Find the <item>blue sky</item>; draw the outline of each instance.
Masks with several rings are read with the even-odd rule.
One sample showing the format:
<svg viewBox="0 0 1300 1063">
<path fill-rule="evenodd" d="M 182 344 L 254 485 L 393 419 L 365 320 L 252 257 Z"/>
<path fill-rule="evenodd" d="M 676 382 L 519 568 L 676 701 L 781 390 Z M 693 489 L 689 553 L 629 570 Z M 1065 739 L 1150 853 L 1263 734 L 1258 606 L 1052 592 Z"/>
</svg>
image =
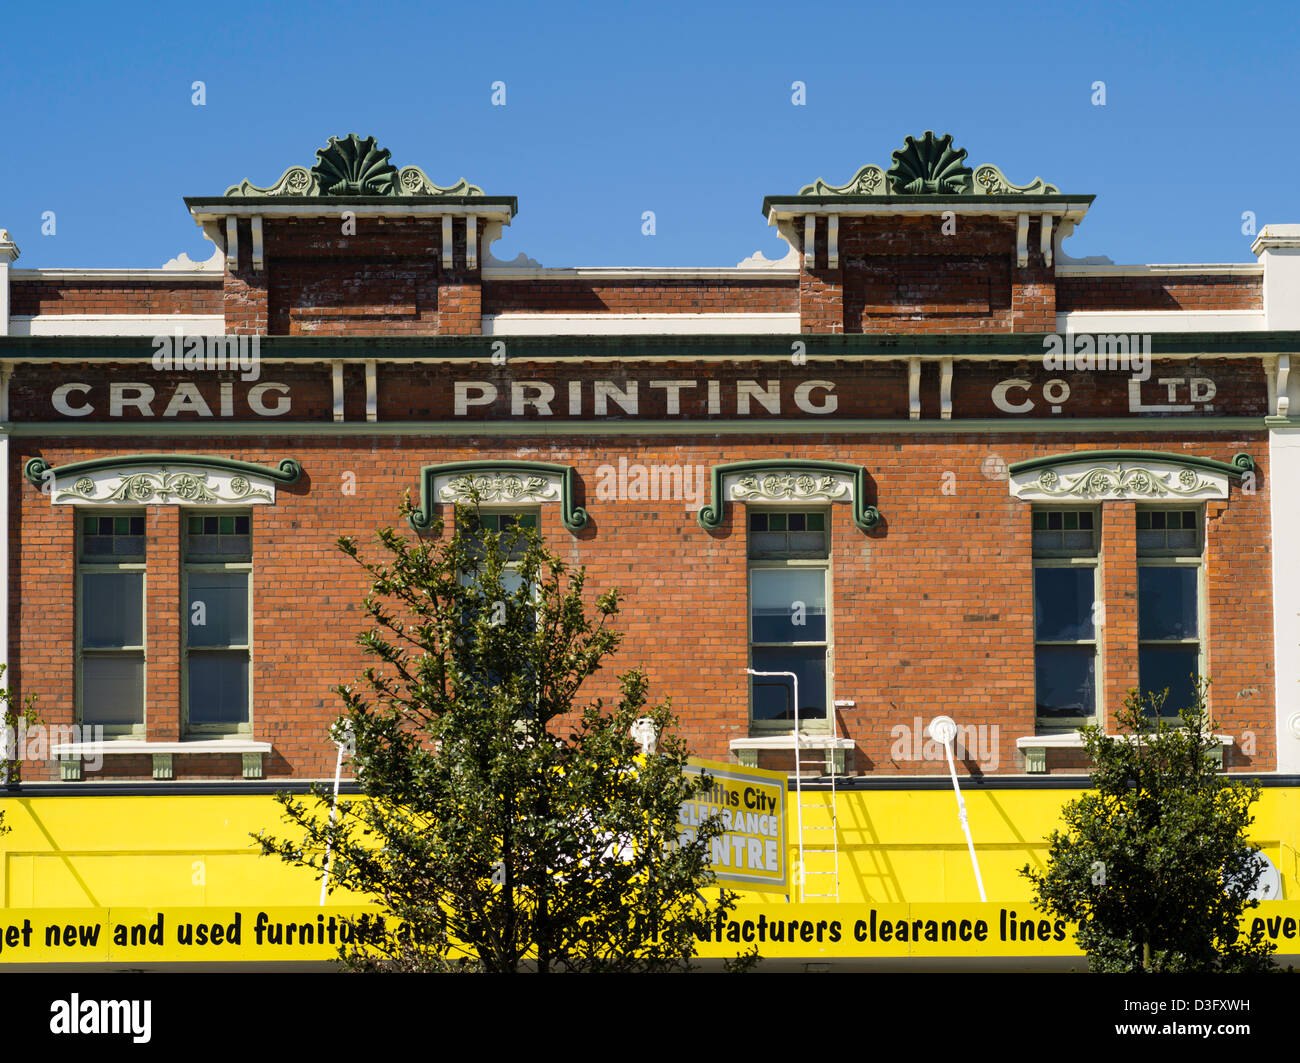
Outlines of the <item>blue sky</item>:
<svg viewBox="0 0 1300 1063">
<path fill-rule="evenodd" d="M 1067 192 L 1097 194 L 1091 213 L 1064 250 L 1075 257 L 1102 253 L 1121 263 L 1253 261 L 1242 212 L 1253 211 L 1258 224 L 1300 221 L 1299 19 L 1291 3 L 903 4 L 490 4 L 344 3 L 203 5 L 87 4 L 8 7 L 0 95 L 11 147 L 0 173 L 0 221 L 23 250 L 16 267 L 156 267 L 182 250 L 199 259 L 211 252 L 180 201 L 183 195 L 216 195 L 243 178 L 269 185 L 290 165 L 310 165 L 330 135 L 375 135 L 397 166 L 418 164 L 440 185 L 465 177 L 491 194 L 517 194 L 520 214 L 492 251 L 501 259 L 525 252 L 545 265 L 732 265 L 757 250 L 777 258 L 785 249 L 760 214 L 763 195 L 795 192 L 818 177 L 842 184 L 865 162 L 885 166 L 908 133 L 951 132 L 972 166 L 992 161 L 1018 184 L 1040 176 Z M 495 81 L 506 83 L 506 106 L 491 105 Z M 190 103 L 195 80 L 206 83 L 205 106 Z M 642 235 L 642 213 L 655 212 L 656 235 Z M 806 84 L 806 106 L 791 103 L 794 81 Z M 40 233 L 44 211 L 55 211 L 55 235 Z M 1105 82 L 1105 106 L 1092 103 L 1095 81 Z"/>
</svg>

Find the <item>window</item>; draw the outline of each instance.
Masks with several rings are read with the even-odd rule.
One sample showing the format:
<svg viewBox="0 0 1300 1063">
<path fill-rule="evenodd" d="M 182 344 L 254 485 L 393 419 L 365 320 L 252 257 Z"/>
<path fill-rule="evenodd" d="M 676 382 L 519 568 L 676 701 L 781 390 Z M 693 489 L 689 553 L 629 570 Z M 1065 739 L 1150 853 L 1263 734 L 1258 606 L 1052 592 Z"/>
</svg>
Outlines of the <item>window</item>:
<svg viewBox="0 0 1300 1063">
<path fill-rule="evenodd" d="M 539 515 L 535 512 L 486 512 L 480 511 L 469 516 L 469 523 L 462 529 L 469 535 L 480 538 L 483 533 L 495 533 L 502 536 L 502 546 L 511 535 L 510 529 L 517 526 L 521 529 L 537 529 Z M 507 570 L 503 577 L 504 590 L 513 594 L 522 586 L 522 579 L 514 569 L 527 550 L 527 542 L 522 533 L 510 547 L 507 557 Z M 473 570 L 462 573 L 462 583 L 467 586 L 476 584 L 476 574 Z M 473 555 L 480 558 L 485 556 L 485 543 L 477 542 Z"/>
<path fill-rule="evenodd" d="M 1161 715 L 1172 717 L 1194 701 L 1196 679 L 1202 674 L 1201 599 L 1203 537 L 1203 519 L 1200 507 L 1139 509 L 1137 513 L 1138 587 L 1139 685 L 1144 695 L 1169 690 Z"/>
<path fill-rule="evenodd" d="M 252 544 L 250 514 L 189 512 L 184 517 L 184 573 L 186 614 L 183 618 L 186 692 L 186 725 L 191 733 L 247 733 L 251 730 L 250 705 Z"/>
<path fill-rule="evenodd" d="M 750 667 L 757 672 L 791 672 L 798 677 L 799 724 L 822 730 L 828 723 L 830 634 L 828 620 L 829 531 L 825 512 L 779 511 L 750 511 L 748 522 L 750 629 Z M 751 718 L 756 727 L 772 729 L 794 726 L 794 684 L 785 676 L 751 676 Z"/>
<path fill-rule="evenodd" d="M 1097 589 L 1098 520 L 1094 510 L 1074 509 L 1035 509 L 1032 514 L 1036 711 L 1040 726 L 1078 726 L 1092 721 L 1096 711 L 1098 683 L 1098 653 L 1096 615 Z"/>
<path fill-rule="evenodd" d="M 116 512 L 111 515 L 78 513 L 79 537 L 77 573 L 78 618 L 77 631 L 77 686 L 81 724 L 104 727 L 104 734 L 142 734 L 144 726 L 145 672 L 145 515 L 141 512 Z"/>
</svg>

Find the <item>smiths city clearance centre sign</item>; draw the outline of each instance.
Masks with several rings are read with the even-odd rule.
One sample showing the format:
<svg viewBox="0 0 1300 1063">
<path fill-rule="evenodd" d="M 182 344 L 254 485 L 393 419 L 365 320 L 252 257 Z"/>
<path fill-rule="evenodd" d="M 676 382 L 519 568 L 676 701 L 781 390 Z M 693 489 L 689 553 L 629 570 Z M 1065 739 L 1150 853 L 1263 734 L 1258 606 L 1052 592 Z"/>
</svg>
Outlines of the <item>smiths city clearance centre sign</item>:
<svg viewBox="0 0 1300 1063">
<path fill-rule="evenodd" d="M 711 789 L 683 805 L 680 812 L 682 835 L 688 840 L 693 837 L 701 822 L 716 813 L 722 820 L 725 832 L 711 841 L 711 864 L 720 885 L 736 889 L 789 893 L 786 818 L 786 777 L 780 773 L 691 758 L 685 768 L 688 773 L 699 774 L 706 771 L 712 782 Z"/>
</svg>

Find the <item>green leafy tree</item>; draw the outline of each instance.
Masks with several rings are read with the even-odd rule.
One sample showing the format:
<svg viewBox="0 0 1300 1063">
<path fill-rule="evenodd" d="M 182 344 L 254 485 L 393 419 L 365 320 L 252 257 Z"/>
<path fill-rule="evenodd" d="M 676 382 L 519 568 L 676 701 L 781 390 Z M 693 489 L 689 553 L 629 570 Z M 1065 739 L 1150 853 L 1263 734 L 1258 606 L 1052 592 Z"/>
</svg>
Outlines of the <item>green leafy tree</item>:
<svg viewBox="0 0 1300 1063">
<path fill-rule="evenodd" d="M 43 723 L 35 707 L 36 695 L 31 693 L 20 704 L 16 702 L 13 692 L 7 685 L 0 688 L 0 704 L 4 705 L 0 713 L 0 725 L 4 730 L 7 740 L 6 745 L 7 755 L 1 768 L 6 784 L 15 785 L 22 781 L 21 775 L 23 750 L 22 745 L 25 729 Z M 0 663 L 0 681 L 8 667 L 6 663 Z M 0 823 L 4 817 L 0 812 Z"/>
<path fill-rule="evenodd" d="M 647 707 L 647 677 L 636 669 L 621 676 L 617 705 L 578 702 L 580 688 L 618 648 L 622 636 L 609 628 L 620 609 L 617 590 L 596 597 L 594 620 L 584 603 L 585 575 L 546 550 L 532 528 L 482 529 L 475 509 L 458 506 L 455 533 L 444 540 L 437 520 L 428 539 L 411 541 L 389 528 L 377 532 L 385 563 L 362 559 L 355 539 L 339 539 L 339 548 L 363 568 L 372 584 L 363 606 L 373 626 L 357 640 L 379 663 L 364 670 L 364 685 L 336 687 L 346 707 L 335 734 L 347 735 L 354 774 L 364 798 L 342 801 L 331 819 L 329 788 L 317 785 L 311 804 L 280 794 L 287 820 L 302 832 L 298 841 L 257 836 L 264 852 L 322 873 L 328 850 L 331 886 L 366 893 L 381 906 L 385 925 L 361 947 L 344 948 L 344 963 L 361 970 L 593 971 L 674 969 L 690 966 L 698 934 L 734 908 L 735 895 L 717 889 L 708 861 L 711 839 L 723 831 L 716 816 L 679 844 L 678 807 L 710 784 L 683 771 L 687 754 L 668 703 Z M 657 753 L 643 758 L 629 729 L 647 716 L 657 737 Z"/>
<path fill-rule="evenodd" d="M 1207 682 L 1198 682 L 1193 704 L 1179 712 L 1182 726 L 1159 716 L 1168 692 L 1143 698 L 1132 689 L 1118 717 L 1120 737 L 1109 737 L 1096 726 L 1083 728 L 1085 747 L 1094 764 L 1089 793 L 1068 803 L 1062 812 L 1069 831 L 1050 834 L 1048 867 L 1040 873 L 1026 865 L 1020 872 L 1032 881 L 1038 908 L 1077 925 L 1077 940 L 1095 972 L 1269 971 L 1275 944 L 1238 933 L 1242 912 L 1259 904 L 1248 897 L 1259 879 L 1258 847 L 1248 842 L 1245 831 L 1254 820 L 1250 808 L 1260 795 L 1258 783 L 1228 782 L 1209 753 L 1217 745 L 1206 709 Z"/>
</svg>

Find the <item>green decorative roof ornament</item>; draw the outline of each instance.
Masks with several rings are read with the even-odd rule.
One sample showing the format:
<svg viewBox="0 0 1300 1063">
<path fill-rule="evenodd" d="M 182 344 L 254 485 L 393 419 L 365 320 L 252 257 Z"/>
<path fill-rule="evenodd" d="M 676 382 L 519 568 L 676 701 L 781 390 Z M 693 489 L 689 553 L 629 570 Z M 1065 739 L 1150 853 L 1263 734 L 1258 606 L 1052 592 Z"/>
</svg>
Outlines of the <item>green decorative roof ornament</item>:
<svg viewBox="0 0 1300 1063">
<path fill-rule="evenodd" d="M 876 165 L 863 166 L 845 185 L 833 186 L 821 179 L 801 189 L 798 196 L 834 197 L 913 196 L 942 196 L 947 197 L 985 195 L 1013 196 L 1028 195 L 1052 196 L 1060 194 L 1058 188 L 1038 178 L 1023 187 L 1012 184 L 996 165 L 984 164 L 973 170 L 965 164 L 967 150 L 954 148 L 952 134 L 938 136 L 928 130 L 919 138 L 907 136 L 903 147 L 892 152 L 892 165 L 887 171 Z"/>
<path fill-rule="evenodd" d="M 297 197 L 414 197 L 483 196 L 483 190 L 462 179 L 451 187 L 436 186 L 419 167 L 410 166 L 399 169 L 389 162 L 390 150 L 379 148 L 374 137 L 363 138 L 353 132 L 345 137 L 331 137 L 327 146 L 316 152 L 316 163 L 310 169 L 299 166 L 291 167 L 271 186 L 259 188 L 246 179 L 226 190 L 225 197 L 255 197 L 274 196 Z"/>
</svg>

